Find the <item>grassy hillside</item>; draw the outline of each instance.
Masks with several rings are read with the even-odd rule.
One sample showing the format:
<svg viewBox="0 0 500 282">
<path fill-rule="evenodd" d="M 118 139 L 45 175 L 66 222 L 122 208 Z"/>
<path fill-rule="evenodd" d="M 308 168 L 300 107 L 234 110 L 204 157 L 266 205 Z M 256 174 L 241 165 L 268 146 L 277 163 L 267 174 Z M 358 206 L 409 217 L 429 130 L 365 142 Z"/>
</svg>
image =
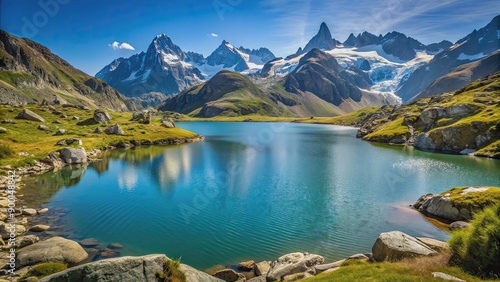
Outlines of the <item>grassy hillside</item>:
<svg viewBox="0 0 500 282">
<path fill-rule="evenodd" d="M 14 123 L 0 123 L 0 127 L 5 128 L 6 132 L 0 134 L 0 147 L 7 147 L 12 149 L 13 155 L 0 157 L 0 165 L 22 166 L 44 157 L 49 153 L 64 148 L 55 144 L 60 140 L 72 138 L 77 138 L 81 139 L 86 150 L 105 148 L 110 145 L 118 145 L 133 141 L 150 142 L 167 139 L 194 138 L 197 134 L 178 128 L 166 128 L 161 125 L 161 116 L 153 116 L 151 124 L 142 124 L 136 121 L 131 121 L 132 113 L 109 112 L 112 118 L 109 125 L 120 124 L 126 135 L 108 135 L 104 133 L 93 133 L 98 126 L 104 129 L 105 125 L 77 125 L 77 123 L 93 116 L 93 111 L 87 111 L 71 107 L 56 106 L 55 109 L 68 117 L 53 114 L 47 107 L 33 106 L 27 108 L 38 114 L 47 121 L 45 123 L 15 118 L 22 108 L 5 106 L 0 106 L 0 121 L 10 120 Z M 59 136 L 55 134 L 59 128 L 67 130 L 66 134 Z M 37 129 L 40 124 L 48 127 L 49 131 Z M 20 152 L 26 152 L 28 156 L 20 157 Z M 56 123 L 56 120 L 62 123 Z"/>
<path fill-rule="evenodd" d="M 475 81 L 456 91 L 429 98 L 421 99 L 408 104 L 377 107 L 365 109 L 339 117 L 327 118 L 315 118 L 311 120 L 305 120 L 302 122 L 341 124 L 361 127 L 357 135 L 365 140 L 379 142 L 403 144 L 401 143 L 414 144 L 417 148 L 440 151 L 459 152 L 465 149 L 471 149 L 475 155 L 500 158 L 500 71 L 484 78 Z"/>
<path fill-rule="evenodd" d="M 20 105 L 27 104 L 36 104 L 45 99 L 49 102 L 56 100 L 62 103 L 67 103 L 95 108 L 102 107 L 118 111 L 123 111 L 136 108 L 135 103 L 125 97 L 102 80 L 94 78 L 75 68 L 42 45 L 28 39 L 16 37 L 0 29 L 0 104 Z"/>
</svg>

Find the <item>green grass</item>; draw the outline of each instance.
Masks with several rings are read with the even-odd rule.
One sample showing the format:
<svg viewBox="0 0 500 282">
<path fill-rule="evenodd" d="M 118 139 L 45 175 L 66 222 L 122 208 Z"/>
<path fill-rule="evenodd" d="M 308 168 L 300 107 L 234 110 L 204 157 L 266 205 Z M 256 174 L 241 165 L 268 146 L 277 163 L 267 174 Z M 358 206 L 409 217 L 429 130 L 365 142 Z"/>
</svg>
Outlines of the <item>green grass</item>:
<svg viewBox="0 0 500 282">
<path fill-rule="evenodd" d="M 22 72 L 4 71 L 0 71 L 0 80 L 2 80 L 13 86 L 15 86 L 22 82 L 29 81 L 34 81 L 34 77 L 30 74 Z"/>
<path fill-rule="evenodd" d="M 470 187 L 457 187 L 441 193 L 441 195 L 450 194 L 450 199 L 458 209 L 466 208 L 472 211 L 479 211 L 483 209 L 488 206 L 500 203 L 500 188 L 496 187 L 484 187 L 489 189 L 482 192 L 473 192 L 465 194 L 462 194 L 463 190 Z"/>
<path fill-rule="evenodd" d="M 372 107 L 366 108 L 347 114 L 339 116 L 331 117 L 315 117 L 312 119 L 301 119 L 300 122 L 304 123 L 327 124 L 345 125 L 350 126 L 355 124 L 365 117 L 369 114 L 375 112 L 382 107 L 378 106 L 376 107 Z"/>
<path fill-rule="evenodd" d="M 372 141 L 383 142 L 389 142 L 396 138 L 402 138 L 409 135 L 410 133 L 407 126 L 402 125 L 404 117 L 401 117 L 393 121 L 388 122 L 377 129 L 376 131 L 365 136 L 364 139 Z"/>
<path fill-rule="evenodd" d="M 161 282 L 186 282 L 187 280 L 185 274 L 179 269 L 180 265 L 180 260 L 176 260 L 166 259 L 163 266 L 163 271 L 160 271 L 156 273 L 156 278 Z"/>
<path fill-rule="evenodd" d="M 476 214 L 474 219 L 471 223 L 471 227 L 464 230 L 459 230 L 453 233 L 450 243 L 450 247 L 455 255 L 454 259 L 462 268 L 470 273 L 486 278 L 496 278 L 500 277 L 500 202 L 493 206 L 491 206 Z"/>
<path fill-rule="evenodd" d="M 36 106 L 27 107 L 44 118 L 47 122 L 43 123 L 19 119 L 14 119 L 23 108 L 13 108 L 4 106 L 0 106 L 0 120 L 11 119 L 16 123 L 12 124 L 2 124 L 8 131 L 2 134 L 2 144 L 11 147 L 14 153 L 11 157 L 4 158 L 0 158 L 0 165 L 10 165 L 14 167 L 19 167 L 31 163 L 35 160 L 45 157 L 47 153 L 54 152 L 63 147 L 54 145 L 61 140 L 75 137 L 82 140 L 83 146 L 87 151 L 96 148 L 101 149 L 110 145 L 114 145 L 125 142 L 138 141 L 145 141 L 152 142 L 160 140 L 172 139 L 193 138 L 197 136 L 197 134 L 178 128 L 167 129 L 161 125 L 161 115 L 154 116 L 151 124 L 146 125 L 131 121 L 132 113 L 121 113 L 109 112 L 112 117 L 110 124 L 118 123 L 122 127 L 125 132 L 124 136 L 101 134 L 97 134 L 93 133 L 97 126 L 105 129 L 105 125 L 87 125 L 85 126 L 77 125 L 78 122 L 89 118 L 93 116 L 93 111 L 85 111 L 74 108 L 66 107 L 56 107 L 57 110 L 63 112 L 68 118 L 64 118 L 52 114 L 48 108 Z M 57 128 L 65 129 L 69 132 L 62 136 L 55 136 Z M 44 124 L 50 128 L 50 132 L 41 131 L 36 128 L 41 124 Z M 18 157 L 19 152 L 26 152 L 31 156 L 27 157 Z M 71 116 L 77 116 L 80 120 L 73 120 Z M 54 124 L 56 119 L 62 122 L 62 124 Z"/>
<path fill-rule="evenodd" d="M 423 282 L 432 281 L 441 282 L 445 280 L 432 277 L 432 272 L 442 272 L 465 280 L 471 282 L 484 281 L 479 278 L 466 273 L 458 267 L 451 267 L 446 264 L 449 257 L 443 257 L 437 257 L 408 260 L 402 262 L 392 263 L 387 262 L 379 263 L 372 263 L 364 261 L 353 260 L 346 263 L 337 270 L 329 273 L 323 273 L 311 278 L 299 280 L 305 282 L 328 282 L 332 281 L 345 282 L 357 281 L 362 282 L 368 281 L 373 282 Z M 487 280 L 490 281 L 500 281 L 500 280 Z"/>
<path fill-rule="evenodd" d="M 3 144 L 0 144 L 0 159 L 7 159 L 13 156 L 14 155 L 14 151 L 11 146 Z"/>
<path fill-rule="evenodd" d="M 68 268 L 66 264 L 58 262 L 48 262 L 50 263 L 45 263 L 39 264 L 34 267 L 21 277 L 21 279 L 24 279 L 30 277 L 36 277 L 39 279 L 44 277 L 67 269 Z"/>
</svg>

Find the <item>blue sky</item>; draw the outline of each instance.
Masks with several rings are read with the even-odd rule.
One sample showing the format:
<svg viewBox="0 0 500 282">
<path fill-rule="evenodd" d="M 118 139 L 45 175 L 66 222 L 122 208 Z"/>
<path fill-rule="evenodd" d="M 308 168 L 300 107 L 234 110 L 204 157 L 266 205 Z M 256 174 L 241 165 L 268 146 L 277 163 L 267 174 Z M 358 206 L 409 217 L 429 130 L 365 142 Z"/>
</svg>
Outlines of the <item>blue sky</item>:
<svg viewBox="0 0 500 282">
<path fill-rule="evenodd" d="M 355 34 L 366 31 L 381 35 L 396 30 L 427 44 L 445 39 L 455 42 L 475 29 L 481 28 L 500 12 L 500 0 L 390 0 L 383 1 L 363 0 L 220 0 L 198 1 L 192 0 L 172 1 L 124 0 L 120 1 L 92 0 L 0 0 L 0 28 L 20 37 L 27 37 L 44 45 L 76 67 L 92 75 L 116 58 L 130 56 L 146 49 L 156 34 L 165 33 L 185 51 L 195 51 L 207 56 L 225 39 L 235 45 L 250 48 L 267 47 L 278 56 L 287 56 L 306 44 L 311 37 L 315 35 L 322 21 L 327 23 L 334 38 L 343 42 L 351 32 Z"/>
</svg>

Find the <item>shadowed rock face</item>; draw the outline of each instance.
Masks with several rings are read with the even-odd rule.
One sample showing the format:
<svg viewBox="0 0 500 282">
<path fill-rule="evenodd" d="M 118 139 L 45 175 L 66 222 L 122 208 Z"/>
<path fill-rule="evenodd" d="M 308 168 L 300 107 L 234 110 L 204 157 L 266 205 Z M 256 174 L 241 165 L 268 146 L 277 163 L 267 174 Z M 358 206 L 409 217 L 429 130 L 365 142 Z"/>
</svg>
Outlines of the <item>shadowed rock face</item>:
<svg viewBox="0 0 500 282">
<path fill-rule="evenodd" d="M 497 51 L 489 56 L 474 62 L 468 63 L 460 66 L 452 70 L 447 74 L 437 79 L 429 85 L 426 89 L 416 96 L 411 99 L 416 100 L 423 98 L 432 96 L 451 91 L 456 90 L 464 86 L 473 81 L 486 76 L 495 72 L 500 71 L 500 51 Z"/>
<path fill-rule="evenodd" d="M 358 87 L 364 88 L 368 88 L 370 84 L 368 76 L 356 67 L 352 67 L 349 72 L 341 68 L 333 56 L 331 56 L 317 49 L 314 49 L 302 57 L 296 69 L 288 75 L 284 86 L 286 90 L 292 93 L 309 92 L 314 94 L 326 101 L 338 106 L 345 100 L 350 98 L 355 101 L 361 101 L 362 94 Z"/>
<path fill-rule="evenodd" d="M 330 50 L 336 47 L 336 43 L 335 39 L 333 39 L 329 29 L 325 23 L 323 22 L 320 27 L 319 31 L 318 32 L 307 44 L 301 51 L 300 53 L 306 53 L 310 51 L 315 48 L 319 49 Z"/>
<path fill-rule="evenodd" d="M 498 28 L 500 25 L 500 16 L 496 16 L 489 24 L 482 28 L 474 31 L 462 39 L 458 41 L 450 48 L 438 54 L 427 64 L 420 67 L 414 71 L 407 81 L 402 81 L 398 89 L 397 94 L 403 98 L 404 103 L 426 89 L 432 83 L 437 79 L 447 74 L 453 69 L 461 65 L 466 64 L 497 51 L 500 45 L 500 38 L 498 38 Z"/>
</svg>

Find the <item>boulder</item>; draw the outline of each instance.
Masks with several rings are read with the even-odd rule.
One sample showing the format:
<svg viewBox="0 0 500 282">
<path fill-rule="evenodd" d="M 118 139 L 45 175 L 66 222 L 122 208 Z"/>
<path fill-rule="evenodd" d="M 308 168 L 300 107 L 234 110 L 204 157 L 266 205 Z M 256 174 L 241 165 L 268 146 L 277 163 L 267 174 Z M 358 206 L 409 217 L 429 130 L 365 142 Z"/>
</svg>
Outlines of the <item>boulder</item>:
<svg viewBox="0 0 500 282">
<path fill-rule="evenodd" d="M 285 276 L 298 273 L 306 272 L 311 268 L 324 262 L 324 258 L 321 256 L 313 254 L 296 252 L 298 253 L 293 253 L 282 256 L 272 263 L 270 269 L 267 274 L 266 277 L 268 281 L 275 281 L 283 279 Z"/>
<path fill-rule="evenodd" d="M 244 271 L 249 271 L 253 270 L 253 269 L 255 262 L 254 260 L 248 260 L 250 261 L 240 262 L 238 265 L 238 269 Z"/>
<path fill-rule="evenodd" d="M 105 259 L 120 257 L 121 256 L 120 252 L 118 252 L 108 248 L 104 248 L 104 249 L 99 250 L 95 256 L 93 257 L 93 261 L 95 261 Z"/>
<path fill-rule="evenodd" d="M 90 281 L 108 282 L 117 281 L 152 282 L 157 282 L 156 273 L 163 271 L 164 262 L 167 258 L 166 255 L 150 255 L 139 257 L 123 257 L 93 262 L 73 267 L 61 272 L 43 278 L 38 282 L 45 282 Z"/>
<path fill-rule="evenodd" d="M 23 111 L 18 114 L 17 117 L 19 119 L 24 119 L 34 121 L 45 122 L 45 120 L 40 116 L 32 111 L 28 109 L 23 109 Z"/>
<path fill-rule="evenodd" d="M 16 255 L 17 262 L 16 266 L 20 268 L 46 262 L 61 262 L 71 264 L 75 264 L 83 261 L 89 257 L 86 251 L 76 242 L 60 237 L 53 237 L 43 241 L 41 241 L 21 249 Z"/>
<path fill-rule="evenodd" d="M 59 129 L 56 133 L 56 135 L 63 135 L 67 133 L 68 132 L 64 129 Z"/>
<path fill-rule="evenodd" d="M 189 282 L 201 282 L 199 281 L 208 282 L 223 282 L 224 280 L 214 277 L 204 272 L 200 271 L 199 271 L 188 265 L 182 264 L 181 264 L 179 268 L 185 275 L 186 277 L 186 281 Z"/>
<path fill-rule="evenodd" d="M 22 211 L 22 215 L 24 215 L 33 216 L 37 214 L 37 211 L 35 209 L 29 208 L 24 209 Z"/>
<path fill-rule="evenodd" d="M 103 110 L 99 110 L 99 109 L 94 111 L 93 118 L 96 122 L 101 123 L 107 124 L 112 119 L 110 115 L 105 111 Z"/>
<path fill-rule="evenodd" d="M 176 127 L 174 122 L 169 118 L 166 118 L 168 119 L 164 119 L 162 122 L 162 125 L 167 128 L 174 128 Z"/>
<path fill-rule="evenodd" d="M 244 275 L 235 271 L 231 269 L 224 269 L 216 272 L 213 276 L 217 278 L 221 279 L 227 282 L 237 282 L 235 281 L 241 282 L 246 281 L 246 279 Z"/>
<path fill-rule="evenodd" d="M 423 124 L 423 125 L 427 125 L 433 123 L 436 119 L 441 118 L 446 116 L 446 110 L 442 107 L 432 107 L 427 109 L 422 112 L 419 118 L 419 122 Z"/>
<path fill-rule="evenodd" d="M 93 238 L 89 238 L 79 241 L 80 242 L 78 243 L 84 247 L 94 247 L 99 245 L 100 243 L 97 239 Z"/>
<path fill-rule="evenodd" d="M 445 109 L 446 113 L 446 117 L 451 118 L 460 118 L 468 116 L 472 114 L 477 111 L 479 107 L 473 104 L 460 104 L 458 105 L 454 105 L 449 107 Z"/>
<path fill-rule="evenodd" d="M 122 244 L 118 243 L 112 243 L 108 245 L 107 248 L 112 249 L 120 249 L 124 247 Z"/>
<path fill-rule="evenodd" d="M 58 146 L 67 146 L 68 145 L 66 141 L 66 139 L 65 141 L 64 139 L 59 141 L 55 144 Z"/>
<path fill-rule="evenodd" d="M 17 238 L 16 243 L 18 248 L 23 248 L 30 245 L 37 243 L 39 241 L 39 237 L 38 237 L 34 235 L 26 235 L 28 236 L 24 236 Z"/>
<path fill-rule="evenodd" d="M 398 261 L 404 258 L 435 255 L 436 252 L 420 241 L 411 236 L 399 231 L 391 231 L 393 232 L 381 233 L 372 248 L 373 258 L 377 261 L 392 261 L 390 262 Z"/>
<path fill-rule="evenodd" d="M 471 211 L 465 208 L 457 208 L 450 198 L 449 194 L 442 195 L 436 194 L 428 194 L 420 197 L 418 201 L 413 205 L 414 208 L 423 213 L 442 218 L 450 221 L 469 220 L 472 218 Z"/>
<path fill-rule="evenodd" d="M 0 127 L 0 133 L 6 133 L 7 131 L 7 129 L 2 127 Z"/>
<path fill-rule="evenodd" d="M 435 251 L 440 252 L 450 249 L 448 243 L 431 238 L 421 237 L 417 237 L 417 239 Z"/>
<path fill-rule="evenodd" d="M 467 228 L 470 226 L 470 223 L 463 221 L 454 221 L 456 222 L 452 222 L 449 226 L 449 229 L 452 230 L 466 229 Z"/>
<path fill-rule="evenodd" d="M 38 128 L 40 130 L 46 131 L 50 131 L 50 128 L 48 126 L 44 125 L 39 125 Z"/>
<path fill-rule="evenodd" d="M 83 144 L 82 140 L 78 138 L 69 138 L 71 139 L 67 139 L 65 140 L 68 145 L 74 144 L 75 143 L 80 146 L 84 145 Z"/>
<path fill-rule="evenodd" d="M 30 228 L 29 231 L 34 232 L 43 232 L 51 228 L 50 227 L 49 225 L 45 225 L 39 224 L 40 225 L 36 225 Z"/>
<path fill-rule="evenodd" d="M 36 212 L 39 214 L 44 214 L 48 212 L 50 210 L 47 208 L 43 208 L 39 210 Z"/>
<path fill-rule="evenodd" d="M 103 131 L 101 127 L 97 127 L 94 131 L 94 133 L 100 134 L 104 132 Z"/>
<path fill-rule="evenodd" d="M 11 227 L 12 227 L 10 223 L 4 223 L 0 224 L 0 235 L 2 239 L 6 239 L 10 238 L 11 231 L 12 232 L 13 232 L 17 235 L 15 236 L 20 236 L 24 234 L 26 231 L 26 230 L 25 226 L 21 225 L 13 225 L 15 226 L 15 230 L 11 229 Z"/>
<path fill-rule="evenodd" d="M 254 264 L 253 269 L 256 276 L 266 275 L 270 269 L 271 263 L 270 261 L 261 261 L 263 262 L 256 263 Z"/>
<path fill-rule="evenodd" d="M 105 129 L 104 132 L 109 135 L 124 135 L 124 131 L 123 130 L 120 126 L 121 125 L 116 124 L 111 126 L 110 126 Z"/>
<path fill-rule="evenodd" d="M 59 149 L 60 156 L 63 161 L 67 164 L 77 164 L 86 163 L 87 161 L 87 156 L 86 152 L 84 148 L 64 148 L 60 150 Z"/>
<path fill-rule="evenodd" d="M 62 124 L 63 123 L 59 120 L 56 120 L 52 123 L 58 124 Z"/>
</svg>

